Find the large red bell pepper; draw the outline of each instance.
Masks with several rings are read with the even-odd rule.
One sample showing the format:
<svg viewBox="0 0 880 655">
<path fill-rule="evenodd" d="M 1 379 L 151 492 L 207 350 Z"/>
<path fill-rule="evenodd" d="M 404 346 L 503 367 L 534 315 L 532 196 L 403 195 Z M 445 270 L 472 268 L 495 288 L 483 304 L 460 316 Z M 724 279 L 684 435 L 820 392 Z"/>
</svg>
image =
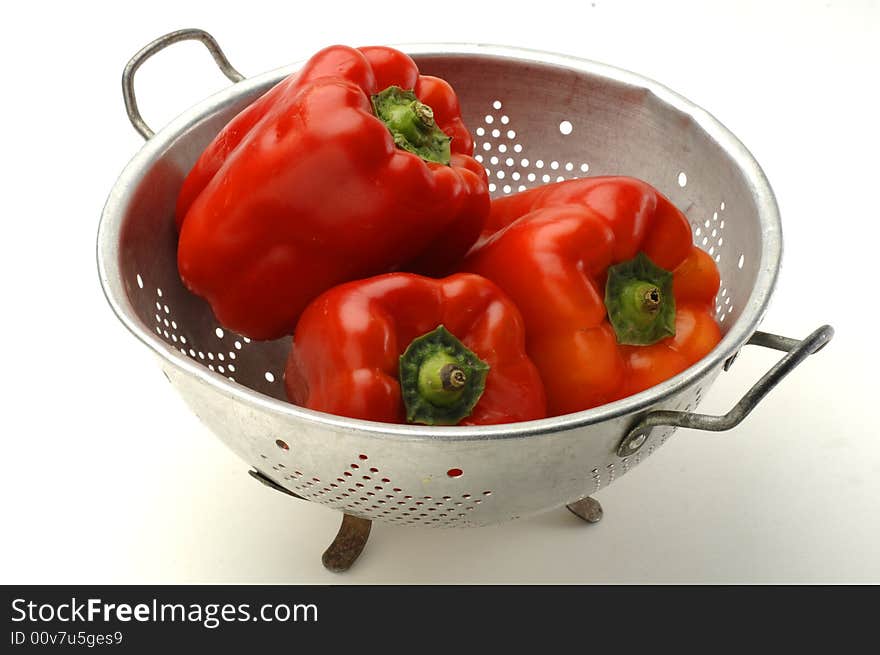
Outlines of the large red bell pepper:
<svg viewBox="0 0 880 655">
<path fill-rule="evenodd" d="M 387 47 L 350 48 L 336 45 L 318 53 L 299 72 L 289 76 L 235 117 L 211 142 L 184 181 L 175 213 L 179 227 L 178 267 L 185 286 L 209 301 L 220 324 L 255 339 L 269 339 L 292 333 L 298 316 L 310 300 L 337 283 L 404 267 L 417 260 L 420 273 L 442 272 L 462 257 L 479 235 L 490 206 L 485 171 L 471 156 L 474 144 L 461 119 L 457 97 L 446 81 L 420 74 L 411 57 Z"/>
<path fill-rule="evenodd" d="M 526 325 L 528 353 L 541 372 L 547 394 L 549 415 L 557 415 L 586 409 L 642 391 L 681 372 L 707 354 L 721 339 L 712 311 L 720 280 L 714 260 L 693 244 L 688 220 L 671 202 L 646 183 L 632 178 L 610 177 L 565 181 L 493 201 L 491 228 L 499 231 L 484 234 L 483 242 L 468 255 L 462 269 L 484 275 L 498 284 L 519 307 Z"/>
<path fill-rule="evenodd" d="M 406 273 L 393 273 L 339 285 L 321 295 L 306 308 L 297 326 L 285 373 L 285 387 L 291 403 L 347 417 L 394 423 L 453 424 L 495 424 L 543 418 L 547 410 L 541 377 L 525 352 L 524 328 L 518 308 L 490 281 L 472 274 L 458 274 L 439 280 Z"/>
</svg>

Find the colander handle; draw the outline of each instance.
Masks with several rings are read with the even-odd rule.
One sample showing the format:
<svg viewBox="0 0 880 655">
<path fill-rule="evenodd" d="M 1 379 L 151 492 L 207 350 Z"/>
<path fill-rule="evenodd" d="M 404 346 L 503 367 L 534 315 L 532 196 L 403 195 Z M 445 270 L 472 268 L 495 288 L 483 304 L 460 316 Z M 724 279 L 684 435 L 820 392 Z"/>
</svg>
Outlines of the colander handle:
<svg viewBox="0 0 880 655">
<path fill-rule="evenodd" d="M 230 63 L 213 37 L 208 33 L 199 29 L 183 29 L 166 34 L 158 38 L 137 52 L 129 61 L 125 67 L 122 77 L 122 89 L 127 114 L 135 130 L 145 139 L 149 139 L 154 135 L 154 131 L 146 124 L 139 111 L 134 90 L 134 76 L 141 65 L 151 57 L 168 46 L 181 41 L 190 40 L 197 40 L 205 45 L 223 74 L 233 82 L 239 82 L 245 78 Z"/>
<path fill-rule="evenodd" d="M 830 325 L 824 325 L 816 330 L 803 340 L 798 340 L 758 331 L 748 340 L 747 345 L 757 345 L 787 352 L 785 356 L 770 369 L 742 398 L 728 413 L 721 416 L 714 416 L 680 411 L 656 410 L 648 413 L 631 429 L 620 443 L 617 450 L 618 456 L 623 457 L 631 455 L 638 451 L 646 442 L 651 429 L 661 426 L 690 428 L 711 431 L 725 431 L 737 426 L 780 381 L 809 356 L 819 351 L 833 338 L 834 330 Z"/>
</svg>

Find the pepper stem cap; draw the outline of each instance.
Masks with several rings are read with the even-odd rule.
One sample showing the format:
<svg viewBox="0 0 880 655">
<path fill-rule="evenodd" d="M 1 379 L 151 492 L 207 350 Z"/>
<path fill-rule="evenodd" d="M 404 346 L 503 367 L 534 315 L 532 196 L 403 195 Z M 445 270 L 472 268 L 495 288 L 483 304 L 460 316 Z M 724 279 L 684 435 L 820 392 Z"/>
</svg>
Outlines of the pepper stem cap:
<svg viewBox="0 0 880 655">
<path fill-rule="evenodd" d="M 673 274 L 656 265 L 641 251 L 634 259 L 609 267 L 605 293 L 605 303 L 609 320 L 616 335 L 618 343 L 628 345 L 650 345 L 675 334 L 675 299 L 673 293 Z"/>
<path fill-rule="evenodd" d="M 489 365 L 480 359 L 442 325 L 434 330 L 414 339 L 399 359 L 399 380 L 408 422 L 429 425 L 454 425 L 470 414 L 484 392 Z"/>
<path fill-rule="evenodd" d="M 393 136 L 397 146 L 420 157 L 426 161 L 449 165 L 451 157 L 450 147 L 451 137 L 445 134 L 436 123 L 433 111 L 431 107 L 419 101 L 414 92 L 392 85 L 377 94 L 371 96 L 372 105 L 376 116 L 386 125 Z"/>
</svg>

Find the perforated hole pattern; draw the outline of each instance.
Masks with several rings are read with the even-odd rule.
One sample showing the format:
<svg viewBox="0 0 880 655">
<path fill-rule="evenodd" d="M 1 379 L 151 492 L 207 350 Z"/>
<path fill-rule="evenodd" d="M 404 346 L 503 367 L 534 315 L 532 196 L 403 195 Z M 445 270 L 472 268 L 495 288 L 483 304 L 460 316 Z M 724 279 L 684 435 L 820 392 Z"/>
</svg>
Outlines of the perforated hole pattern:
<svg viewBox="0 0 880 655">
<path fill-rule="evenodd" d="M 230 381 L 236 382 L 237 361 L 246 345 L 252 343 L 249 338 L 236 335 L 218 326 L 214 331 L 217 341 L 213 343 L 194 346 L 192 337 L 187 336 L 186 330 L 178 324 L 168 303 L 163 301 L 163 290 L 157 287 L 155 291 L 156 295 L 155 332 L 171 345 L 176 348 L 183 354 L 197 361 L 210 370 L 226 376 Z M 275 374 L 267 370 L 264 374 L 267 381 L 275 382 Z M 138 273 L 137 280 L 139 288 L 144 289 L 143 279 Z"/>
<path fill-rule="evenodd" d="M 493 489 L 469 488 L 464 477 L 459 492 L 438 497 L 418 495 L 394 484 L 394 473 L 371 461 L 367 453 L 352 454 L 350 465 L 329 479 L 321 479 L 297 461 L 296 453 L 273 435 L 266 441 L 269 445 L 260 455 L 265 471 L 302 496 L 358 516 L 403 525 L 427 524 L 432 527 L 466 526 L 479 523 L 471 518 L 483 504 L 493 502 Z M 154 310 L 155 332 L 164 341 L 187 357 L 231 381 L 240 383 L 278 398 L 283 398 L 283 357 L 268 357 L 262 346 L 216 325 L 208 338 L 197 341 L 176 316 L 174 304 L 160 288 L 137 272 L 131 292 L 148 296 Z M 590 161 L 583 160 L 560 160 L 541 152 L 529 152 L 520 141 L 515 115 L 506 114 L 503 100 L 488 101 L 481 125 L 474 126 L 475 158 L 485 166 L 493 197 L 507 195 L 543 184 L 602 173 L 591 169 Z M 730 257 L 737 264 L 721 268 L 735 272 L 744 268 L 745 254 L 737 252 L 728 252 L 724 238 L 727 206 L 721 198 L 709 215 L 689 216 L 695 242 L 720 263 Z M 585 472 L 586 484 L 597 491 L 629 471 L 668 439 L 673 430 L 657 430 L 638 454 Z M 724 280 L 716 300 L 716 317 L 723 324 L 734 310 L 731 294 Z M 692 410 L 700 400 L 701 389 L 687 391 L 671 409 Z M 560 120 L 557 130 L 562 138 L 576 139 L 579 128 L 574 121 Z M 688 183 L 688 171 L 681 170 L 667 182 L 686 192 Z"/>
<path fill-rule="evenodd" d="M 402 525 L 428 524 L 432 527 L 466 526 L 472 523 L 468 515 L 478 509 L 481 504 L 492 501 L 492 490 L 464 490 L 453 495 L 432 496 L 428 495 L 415 496 L 395 485 L 394 480 L 371 461 L 368 455 L 360 453 L 352 457 L 351 463 L 331 479 L 320 479 L 294 467 L 292 453 L 288 464 L 278 461 L 290 453 L 285 452 L 279 459 L 278 453 L 260 455 L 268 467 L 299 495 L 351 514 Z M 461 471 L 453 469 L 446 473 L 451 477 L 459 477 L 453 473 Z"/>
</svg>

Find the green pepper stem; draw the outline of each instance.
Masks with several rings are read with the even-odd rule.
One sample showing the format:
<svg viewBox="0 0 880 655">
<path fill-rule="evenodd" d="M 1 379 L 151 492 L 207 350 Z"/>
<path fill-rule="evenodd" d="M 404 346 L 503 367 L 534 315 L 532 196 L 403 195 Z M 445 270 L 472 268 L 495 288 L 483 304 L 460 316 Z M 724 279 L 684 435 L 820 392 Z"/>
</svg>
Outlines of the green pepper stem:
<svg viewBox="0 0 880 655">
<path fill-rule="evenodd" d="M 429 357 L 421 364 L 418 374 L 418 391 L 423 398 L 435 406 L 448 407 L 454 404 L 460 397 L 467 380 L 467 374 L 458 363 L 457 359 L 445 351 L 441 351 Z"/>
<path fill-rule="evenodd" d="M 391 86 L 371 97 L 375 114 L 389 129 L 397 146 L 419 156 L 424 160 L 448 165 L 450 161 L 450 138 L 437 126 L 432 108 L 418 100 L 413 91 L 404 90 L 396 86 Z"/>
<path fill-rule="evenodd" d="M 482 395 L 489 366 L 479 358 L 441 325 L 434 330 L 413 340 L 400 359 L 399 381 L 406 411 L 408 422 L 432 425 L 454 425 L 470 414 Z"/>
<path fill-rule="evenodd" d="M 606 286 L 605 302 L 609 320 L 615 332 L 619 343 L 631 345 L 648 345 L 675 334 L 675 301 L 672 291 L 672 274 L 657 266 L 642 252 L 633 259 L 609 268 Z"/>
<path fill-rule="evenodd" d="M 650 323 L 662 305 L 663 295 L 655 283 L 639 280 L 631 280 L 623 285 L 621 293 L 621 309 L 629 320 L 645 325 Z"/>
</svg>

